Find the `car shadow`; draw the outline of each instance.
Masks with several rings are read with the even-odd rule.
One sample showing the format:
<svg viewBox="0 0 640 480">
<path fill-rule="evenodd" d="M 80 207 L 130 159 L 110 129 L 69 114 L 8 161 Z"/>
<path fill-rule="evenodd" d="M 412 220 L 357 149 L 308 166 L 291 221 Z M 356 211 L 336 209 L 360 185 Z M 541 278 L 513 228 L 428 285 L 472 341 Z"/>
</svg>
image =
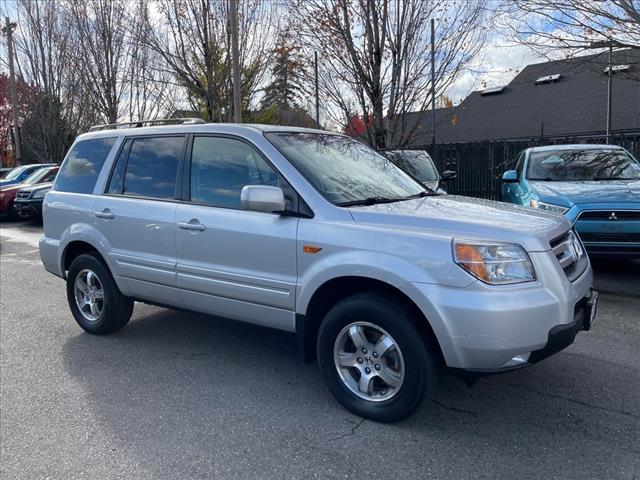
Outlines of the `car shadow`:
<svg viewBox="0 0 640 480">
<path fill-rule="evenodd" d="M 591 261 L 594 274 L 594 285 L 596 289 L 614 295 L 640 298 L 640 259 L 633 259 L 621 257 L 592 257 Z"/>
<path fill-rule="evenodd" d="M 535 468 L 536 462 L 551 455 L 561 461 L 571 454 L 576 461 L 586 456 L 604 457 L 611 441 L 620 446 L 619 454 L 631 449 L 640 450 L 635 441 L 640 435 L 640 414 L 632 402 L 640 396 L 636 370 L 588 356 L 573 347 L 531 368 L 483 379 L 472 389 L 456 378 L 444 373 L 438 394 L 409 418 L 396 424 L 369 423 L 347 412 L 331 397 L 324 385 L 316 364 L 305 365 L 297 357 L 295 337 L 288 333 L 212 317 L 137 305 L 131 323 L 119 333 L 103 337 L 80 333 L 68 339 L 62 348 L 66 372 L 87 391 L 85 405 L 127 452 L 161 476 L 180 478 L 179 465 L 187 458 L 199 459 L 199 464 L 234 465 L 237 473 L 269 456 L 280 455 L 282 462 L 305 469 L 317 456 L 328 456 L 336 463 L 358 472 L 351 457 L 366 446 L 353 443 L 352 439 L 387 433 L 388 445 L 373 463 L 379 462 L 384 472 L 385 455 L 420 466 L 432 455 L 458 456 L 460 449 L 470 454 L 475 449 L 506 452 L 505 465 Z M 250 457 L 239 463 L 236 453 L 251 451 Z M 544 446 L 538 440 L 542 434 L 547 440 Z"/>
</svg>

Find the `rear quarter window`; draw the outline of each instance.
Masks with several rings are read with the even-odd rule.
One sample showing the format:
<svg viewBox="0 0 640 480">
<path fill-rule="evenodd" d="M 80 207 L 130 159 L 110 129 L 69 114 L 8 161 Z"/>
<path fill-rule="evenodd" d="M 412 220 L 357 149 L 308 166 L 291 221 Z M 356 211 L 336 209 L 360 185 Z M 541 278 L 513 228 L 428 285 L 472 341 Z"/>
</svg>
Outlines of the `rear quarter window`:
<svg viewBox="0 0 640 480">
<path fill-rule="evenodd" d="M 55 186 L 55 190 L 64 192 L 83 193 L 92 193 L 98 176 L 107 157 L 116 140 L 116 136 L 106 138 L 98 138 L 85 140 L 77 142 L 72 148 L 68 154 L 59 172 Z"/>
</svg>

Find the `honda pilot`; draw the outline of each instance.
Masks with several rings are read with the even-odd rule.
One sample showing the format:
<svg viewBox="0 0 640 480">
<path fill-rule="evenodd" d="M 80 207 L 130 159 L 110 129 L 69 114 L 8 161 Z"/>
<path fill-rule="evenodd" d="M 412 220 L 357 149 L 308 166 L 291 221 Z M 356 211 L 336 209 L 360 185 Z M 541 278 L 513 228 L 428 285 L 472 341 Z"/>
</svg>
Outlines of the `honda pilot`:
<svg viewBox="0 0 640 480">
<path fill-rule="evenodd" d="M 344 407 L 365 418 L 392 422 L 408 416 L 434 390 L 441 367 L 470 377 L 516 369 L 538 362 L 570 345 L 579 331 L 590 329 L 597 308 L 590 262 L 568 219 L 554 213 L 479 199 L 435 194 L 374 150 L 347 136 L 316 130 L 276 126 L 192 123 L 158 126 L 153 122 L 101 126 L 76 138 L 43 205 L 44 235 L 39 244 L 44 268 L 65 280 L 69 307 L 80 328 L 98 336 L 118 331 L 128 323 L 136 301 L 209 314 L 261 325 L 295 333 L 302 358 L 309 363 L 316 360 L 329 390 Z"/>
</svg>

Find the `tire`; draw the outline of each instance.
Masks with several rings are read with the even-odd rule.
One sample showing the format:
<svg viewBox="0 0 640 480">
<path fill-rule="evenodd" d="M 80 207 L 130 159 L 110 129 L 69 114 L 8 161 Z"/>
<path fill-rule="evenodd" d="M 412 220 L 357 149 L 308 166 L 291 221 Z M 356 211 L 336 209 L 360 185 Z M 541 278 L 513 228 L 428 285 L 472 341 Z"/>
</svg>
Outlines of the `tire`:
<svg viewBox="0 0 640 480">
<path fill-rule="evenodd" d="M 336 304 L 326 315 L 320 327 L 317 342 L 317 354 L 320 368 L 327 386 L 336 399 L 348 410 L 362 417 L 381 422 L 392 422 L 406 418 L 417 408 L 426 396 L 430 396 L 437 381 L 437 360 L 413 322 L 415 315 L 407 304 L 389 294 L 369 292 L 348 297 Z M 352 332 L 358 332 L 358 326 L 362 328 L 359 332 L 364 332 L 364 341 L 369 344 L 364 354 L 353 340 Z M 384 354 L 379 342 L 382 336 L 376 338 L 377 334 L 390 336 L 394 346 Z M 362 371 L 366 378 L 373 378 L 372 382 L 365 382 L 366 389 L 361 387 Z M 338 357 L 349 366 L 338 367 Z M 390 383 L 383 382 L 382 377 L 394 380 Z M 351 354 L 355 349 L 356 358 L 354 363 Z M 372 374 L 366 375 L 367 367 Z"/>
<path fill-rule="evenodd" d="M 111 274 L 105 264 L 94 254 L 89 253 L 80 255 L 73 260 L 69 269 L 67 279 L 67 297 L 69 306 L 76 321 L 86 332 L 99 335 L 112 333 L 118 331 L 128 323 L 133 311 L 133 300 L 121 294 Z M 76 283 L 80 276 L 80 286 L 76 289 Z M 90 304 L 96 304 L 95 310 Z M 86 304 L 87 298 L 91 302 Z M 79 305 L 83 305 L 82 312 Z"/>
</svg>

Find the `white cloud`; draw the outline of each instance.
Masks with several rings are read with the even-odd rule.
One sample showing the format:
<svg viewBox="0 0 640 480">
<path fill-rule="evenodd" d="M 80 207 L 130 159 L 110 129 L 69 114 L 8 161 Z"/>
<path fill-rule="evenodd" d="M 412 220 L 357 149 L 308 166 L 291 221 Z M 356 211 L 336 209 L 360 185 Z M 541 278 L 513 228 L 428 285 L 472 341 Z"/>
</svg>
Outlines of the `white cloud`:
<svg viewBox="0 0 640 480">
<path fill-rule="evenodd" d="M 527 46 L 514 44 L 497 35 L 484 46 L 475 65 L 460 75 L 447 91 L 446 95 L 457 104 L 473 91 L 495 86 L 506 85 L 527 65 L 546 61 L 547 59 Z"/>
</svg>

